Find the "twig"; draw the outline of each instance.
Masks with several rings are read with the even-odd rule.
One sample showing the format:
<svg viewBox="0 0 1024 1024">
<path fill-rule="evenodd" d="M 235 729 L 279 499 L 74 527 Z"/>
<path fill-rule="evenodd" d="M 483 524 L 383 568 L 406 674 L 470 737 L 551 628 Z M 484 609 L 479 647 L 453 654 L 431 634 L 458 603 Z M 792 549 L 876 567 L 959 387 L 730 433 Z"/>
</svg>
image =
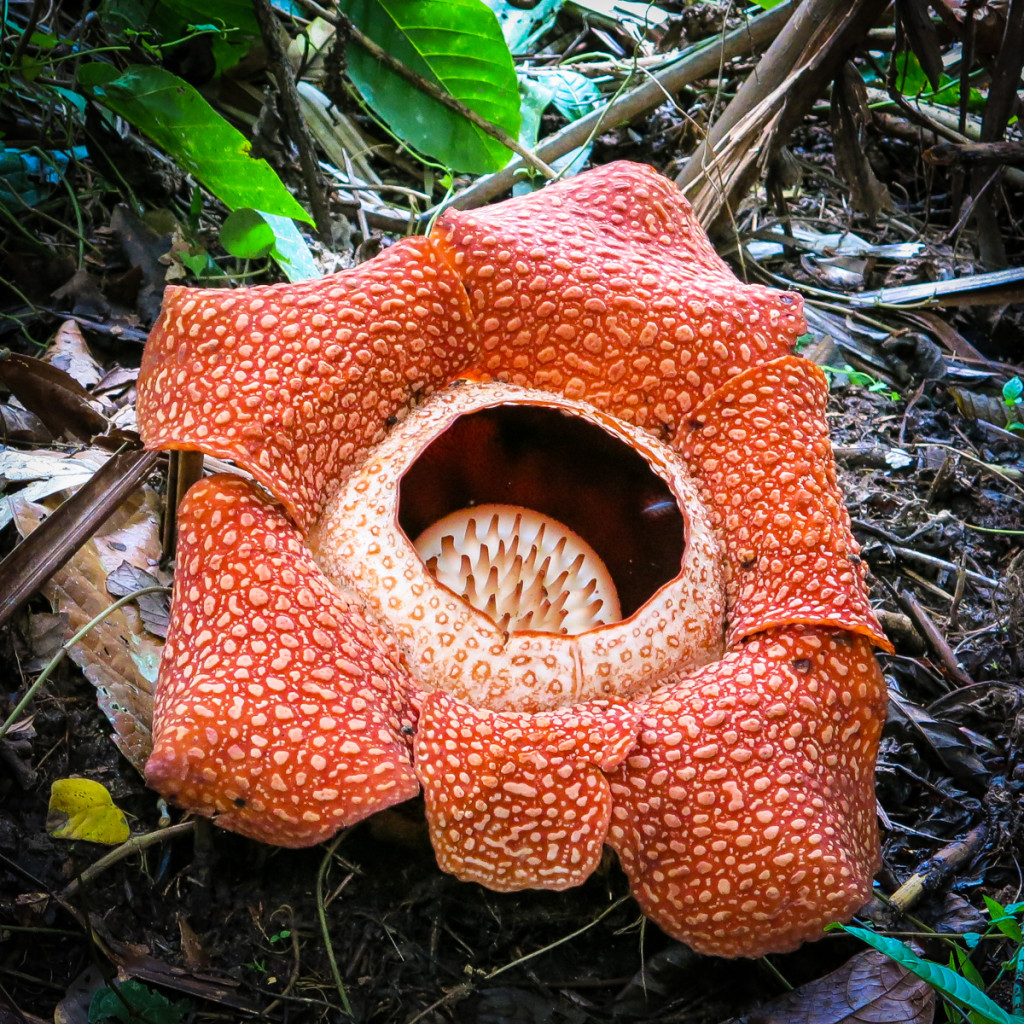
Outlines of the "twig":
<svg viewBox="0 0 1024 1024">
<path fill-rule="evenodd" d="M 902 914 L 915 905 L 923 894 L 937 890 L 951 875 L 970 863 L 984 847 L 987 834 L 986 825 L 980 824 L 959 840 L 943 848 L 933 857 L 919 865 L 913 875 L 897 889 L 888 900 L 889 906 Z"/>
<path fill-rule="evenodd" d="M 254 0 L 254 10 L 269 57 L 269 65 L 278 88 L 290 133 L 298 149 L 301 168 L 319 238 L 326 245 L 331 245 L 333 241 L 329 207 L 318 171 L 318 163 L 313 150 L 313 141 L 301 111 L 298 92 L 279 33 L 280 29 L 269 0 Z"/>
<path fill-rule="evenodd" d="M 722 63 L 748 53 L 764 44 L 780 31 L 799 4 L 799 0 L 788 0 L 720 38 L 700 45 L 632 90 L 621 93 L 602 107 L 575 121 L 537 145 L 535 153 L 547 161 L 554 161 L 581 146 L 598 133 L 631 121 L 663 103 L 667 94 L 675 93 L 691 82 L 714 73 Z M 445 205 L 457 209 L 468 209 L 482 206 L 510 188 L 524 172 L 525 160 L 515 160 L 498 172 L 481 178 Z M 422 220 L 429 220 L 436 211 L 429 211 Z"/>
<path fill-rule="evenodd" d="M 961 567 L 954 563 L 901 545 L 889 544 L 890 550 L 904 558 L 950 572 L 957 573 L 961 572 Z M 970 570 L 963 569 L 964 576 L 975 584 L 995 588 L 1000 584 L 998 580 Z"/>
<path fill-rule="evenodd" d="M 950 677 L 960 686 L 971 685 L 974 681 L 959 664 L 954 653 L 938 628 L 924 608 L 908 590 L 897 595 L 900 603 L 904 610 L 910 617 L 919 631 L 928 643 Z"/>
<path fill-rule="evenodd" d="M 593 919 L 578 929 L 533 952 L 524 955 L 488 973 L 484 980 L 489 981 L 503 972 L 519 965 L 547 952 L 556 947 L 570 941 L 590 929 L 628 900 L 629 896 L 623 896 L 612 903 Z"/>
<path fill-rule="evenodd" d="M 442 88 L 424 78 L 382 48 L 352 23 L 351 19 L 341 11 L 336 12 L 328 10 L 312 0 L 300 0 L 302 6 L 337 28 L 342 30 L 377 61 L 397 74 L 416 88 L 452 111 L 461 115 L 486 134 L 508 148 L 548 178 L 555 178 L 556 172 L 534 153 L 529 150 L 507 133 L 464 104 Z"/>
<path fill-rule="evenodd" d="M 42 13 L 44 5 L 43 0 L 34 0 L 26 26 L 22 32 L 11 58 L 9 67 L 17 68 L 21 59 L 25 52 L 30 41 L 34 34 Z"/>
<path fill-rule="evenodd" d="M 64 888 L 60 895 L 65 900 L 71 899 L 82 885 L 88 885 L 105 870 L 126 857 L 169 839 L 191 832 L 196 827 L 194 819 L 131 838 L 106 854 L 87 868 Z"/>
</svg>

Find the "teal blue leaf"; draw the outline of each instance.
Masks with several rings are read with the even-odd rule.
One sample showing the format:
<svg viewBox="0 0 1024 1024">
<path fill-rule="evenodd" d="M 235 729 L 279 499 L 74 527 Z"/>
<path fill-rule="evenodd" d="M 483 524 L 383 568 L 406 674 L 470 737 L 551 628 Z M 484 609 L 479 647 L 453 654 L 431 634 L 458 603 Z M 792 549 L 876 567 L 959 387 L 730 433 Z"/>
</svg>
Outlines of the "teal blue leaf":
<svg viewBox="0 0 1024 1024">
<path fill-rule="evenodd" d="M 515 54 L 529 53 L 539 36 L 553 26 L 557 15 L 563 6 L 564 0 L 541 0 L 527 8 L 514 6 L 505 0 L 485 0 L 497 18 L 510 51 Z"/>
<path fill-rule="evenodd" d="M 322 272 L 314 260 L 309 248 L 295 224 L 290 218 L 282 217 L 261 211 L 263 217 L 274 231 L 275 243 L 272 256 L 292 283 L 315 278 L 322 276 Z"/>
</svg>

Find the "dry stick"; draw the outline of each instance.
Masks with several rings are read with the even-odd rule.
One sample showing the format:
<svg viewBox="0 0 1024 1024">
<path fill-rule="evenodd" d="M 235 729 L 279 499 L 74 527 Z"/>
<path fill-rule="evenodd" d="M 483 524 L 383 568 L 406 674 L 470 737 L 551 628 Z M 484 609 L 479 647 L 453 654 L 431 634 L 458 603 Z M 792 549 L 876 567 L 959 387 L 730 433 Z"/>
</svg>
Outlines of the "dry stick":
<svg viewBox="0 0 1024 1024">
<path fill-rule="evenodd" d="M 285 50 L 281 42 L 279 26 L 268 0 L 254 0 L 254 9 L 264 43 L 268 52 L 270 68 L 278 88 L 290 133 L 298 148 L 301 168 L 319 239 L 326 245 L 331 246 L 333 239 L 328 203 L 319 174 L 318 164 L 313 149 L 313 141 L 301 111 L 298 93 Z"/>
<path fill-rule="evenodd" d="M 856 0 L 849 4 L 836 4 L 834 0 L 804 0 L 796 14 L 780 33 L 707 136 L 675 179 L 694 202 L 701 191 L 716 190 L 714 170 L 720 146 L 729 141 L 734 130 L 763 104 L 768 95 L 779 95 L 776 137 L 785 137 L 807 111 L 841 64 L 851 46 L 858 42 L 887 4 L 889 0 Z M 711 212 L 712 227 L 729 210 L 750 186 L 757 171 L 756 159 L 770 141 L 758 138 L 751 143 L 728 174 L 729 188 L 704 204 Z M 790 79 L 793 67 L 802 67 L 798 79 Z M 764 123 L 769 123 L 770 118 L 762 114 Z"/>
<path fill-rule="evenodd" d="M 60 896 L 63 900 L 70 900 L 81 886 L 89 884 L 104 871 L 114 864 L 136 852 L 140 852 L 156 844 L 192 831 L 195 827 L 195 818 L 171 826 L 131 838 L 110 851 L 91 865 L 73 880 L 61 891 Z"/>
<path fill-rule="evenodd" d="M 985 143 L 997 142 L 1003 138 L 1016 102 L 1024 56 L 1024 0 L 1011 0 L 1006 17 L 1006 26 L 996 63 L 982 120 L 980 142 Z M 981 261 L 986 270 L 1002 269 L 1008 265 L 1006 252 L 991 195 L 986 192 L 989 169 L 977 166 L 972 172 L 970 178 L 970 193 L 974 200 L 972 214 L 978 234 L 978 244 Z"/>
<path fill-rule="evenodd" d="M 949 677 L 960 687 L 972 685 L 974 681 L 960 665 L 952 649 L 931 617 L 924 608 L 908 590 L 901 593 L 897 592 L 897 597 L 902 608 L 910 617 L 942 665 Z"/>
<path fill-rule="evenodd" d="M 152 471 L 161 454 L 132 448 L 113 455 L 88 482 L 51 515 L 0 563 L 0 625 L 47 579 L 60 569 L 68 560 Z"/>
<path fill-rule="evenodd" d="M 797 8 L 799 0 L 789 0 L 718 39 L 712 40 L 652 76 L 641 85 L 627 92 L 622 92 L 603 107 L 576 121 L 539 143 L 534 153 L 552 162 L 586 143 L 598 133 L 632 121 L 664 102 L 667 97 L 694 81 L 715 73 L 722 63 L 746 54 L 765 44 L 784 27 L 788 18 Z M 516 160 L 497 173 L 480 178 L 445 206 L 457 209 L 472 209 L 485 204 L 512 187 L 525 170 L 524 160 Z"/>
<path fill-rule="evenodd" d="M 943 848 L 933 857 L 919 865 L 912 876 L 888 899 L 889 906 L 903 913 L 910 909 L 925 893 L 936 891 L 949 877 L 970 863 L 984 848 L 987 832 L 986 824 L 980 824 L 960 839 Z"/>
<path fill-rule="evenodd" d="M 1008 141 L 998 141 L 983 143 L 942 143 L 934 145 L 924 151 L 922 155 L 925 162 L 934 165 L 944 166 L 989 163 L 997 163 L 1024 166 L 1024 142 Z"/>
<path fill-rule="evenodd" d="M 176 550 L 177 523 L 177 510 L 191 486 L 203 477 L 204 471 L 204 456 L 202 452 L 180 450 L 169 452 L 169 462 L 166 505 L 161 538 L 164 557 L 170 559 Z"/>
<path fill-rule="evenodd" d="M 889 548 L 901 557 L 953 573 L 963 572 L 964 577 L 979 585 L 994 588 L 999 585 L 999 581 L 986 575 L 963 568 L 947 560 L 897 544 L 890 544 Z"/>
<path fill-rule="evenodd" d="M 458 100 L 445 90 L 424 78 L 387 52 L 353 24 L 350 18 L 342 12 L 331 12 L 312 0 L 300 0 L 302 6 L 346 34 L 379 62 L 397 74 L 416 88 L 452 111 L 461 115 L 486 134 L 517 154 L 547 177 L 552 178 L 557 175 L 551 167 L 507 133 Z"/>
</svg>

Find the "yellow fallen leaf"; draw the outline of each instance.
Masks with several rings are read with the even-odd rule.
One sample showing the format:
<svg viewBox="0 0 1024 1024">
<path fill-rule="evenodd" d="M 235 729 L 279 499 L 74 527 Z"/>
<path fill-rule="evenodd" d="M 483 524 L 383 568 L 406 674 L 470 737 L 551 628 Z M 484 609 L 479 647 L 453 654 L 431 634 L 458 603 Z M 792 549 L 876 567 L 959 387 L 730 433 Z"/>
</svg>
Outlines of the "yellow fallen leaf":
<svg viewBox="0 0 1024 1024">
<path fill-rule="evenodd" d="M 65 778 L 52 783 L 46 825 L 47 831 L 55 838 L 87 841 L 111 845 L 117 845 L 127 840 L 130 832 L 124 813 L 114 804 L 108 790 L 98 782 L 81 778 Z"/>
</svg>

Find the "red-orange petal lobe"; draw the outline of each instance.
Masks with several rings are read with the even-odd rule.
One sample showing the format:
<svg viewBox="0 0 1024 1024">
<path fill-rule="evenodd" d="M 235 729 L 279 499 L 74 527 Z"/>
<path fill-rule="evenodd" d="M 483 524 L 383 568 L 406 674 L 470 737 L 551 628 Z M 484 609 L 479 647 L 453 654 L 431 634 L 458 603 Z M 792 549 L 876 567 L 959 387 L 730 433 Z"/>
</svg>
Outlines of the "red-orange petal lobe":
<svg viewBox="0 0 1024 1024">
<path fill-rule="evenodd" d="M 646 165 L 616 162 L 529 194 L 473 212 L 448 211 L 431 234 L 448 250 L 469 294 L 481 346 L 477 370 L 500 379 L 559 392 L 655 431 L 678 422 L 697 402 L 743 368 L 787 354 L 804 327 L 801 297 L 739 282 L 715 252 L 678 187 Z"/>
<path fill-rule="evenodd" d="M 622 763 L 636 741 L 640 715 L 631 705 L 600 700 L 546 713 L 497 712 L 476 708 L 441 691 L 430 694 L 423 704 L 415 742 L 416 771 L 424 790 L 429 830 L 440 867 L 465 881 L 475 881 L 497 891 L 543 888 L 559 890 L 582 883 L 599 864 L 612 806 L 605 772 Z"/>
<path fill-rule="evenodd" d="M 885 707 L 885 684 L 867 639 L 843 632 L 794 627 L 761 634 L 720 661 L 661 689 L 644 704 L 640 744 L 610 779 L 614 808 L 607 841 L 617 852 L 642 909 L 667 932 L 703 954 L 750 957 L 789 950 L 820 935 L 826 923 L 848 919 L 869 896 L 872 876 L 880 864 L 873 772 Z"/>
<path fill-rule="evenodd" d="M 194 485 L 179 510 L 179 544 L 170 629 L 162 659 L 154 712 L 154 748 L 146 769 L 147 783 L 185 808 L 215 817 L 216 824 L 270 844 L 298 847 L 319 842 L 341 828 L 418 792 L 406 735 L 413 731 L 407 680 L 399 655 L 361 606 L 337 590 L 322 574 L 282 509 L 240 478 L 215 476 Z"/>
<path fill-rule="evenodd" d="M 469 308 L 461 282 L 428 238 L 410 238 L 395 244 L 374 259 L 355 268 L 312 281 L 232 290 L 168 288 L 163 309 L 147 343 L 138 385 L 138 421 L 147 447 L 195 450 L 236 461 L 273 492 L 302 530 L 308 529 L 343 472 L 369 446 L 382 438 L 389 421 L 417 396 L 452 380 L 472 357 Z"/>
<path fill-rule="evenodd" d="M 865 582 L 866 572 L 838 484 L 825 415 L 828 389 L 825 375 L 812 362 L 796 357 L 785 357 L 737 376 L 703 402 L 680 430 L 675 443 L 692 470 L 726 551 L 727 639 L 731 646 L 742 638 L 774 626 L 793 624 L 836 626 L 866 636 L 883 649 L 892 650 L 870 607 Z"/>
</svg>

